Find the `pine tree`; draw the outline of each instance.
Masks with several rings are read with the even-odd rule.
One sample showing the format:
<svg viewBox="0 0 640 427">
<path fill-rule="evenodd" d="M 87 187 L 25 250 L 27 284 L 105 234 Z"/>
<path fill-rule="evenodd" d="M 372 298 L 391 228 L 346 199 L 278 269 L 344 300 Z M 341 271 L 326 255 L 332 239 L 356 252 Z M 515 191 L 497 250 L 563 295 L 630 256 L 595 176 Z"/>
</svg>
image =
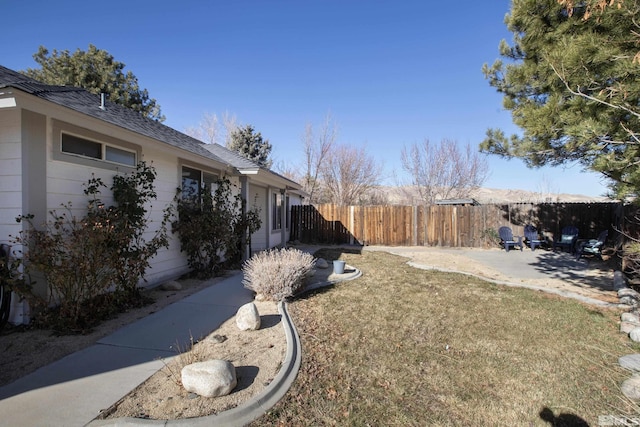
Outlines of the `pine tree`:
<svg viewBox="0 0 640 427">
<path fill-rule="evenodd" d="M 481 147 L 483 151 L 501 156 L 521 158 L 529 166 L 557 165 L 577 161 L 586 169 L 599 172 L 609 179 L 611 188 L 618 197 L 640 194 L 640 169 L 636 165 L 640 152 L 640 62 L 638 55 L 637 1 L 618 2 L 615 7 L 598 7 L 602 1 L 574 2 L 559 0 L 513 0 L 510 14 L 505 19 L 508 29 L 514 33 L 512 46 L 503 40 L 500 44 L 500 54 L 506 61 L 498 60 L 491 66 L 484 64 L 483 71 L 490 84 L 503 94 L 504 107 L 511 111 L 514 123 L 522 129 L 522 134 L 508 137 L 499 129 L 489 129 Z"/>
<path fill-rule="evenodd" d="M 264 140 L 260 132 L 255 132 L 254 128 L 250 125 L 246 125 L 238 128 L 231 132 L 227 147 L 231 150 L 236 152 L 263 167 L 270 168 L 273 161 L 269 158 L 272 147 L 268 140 Z"/>
<path fill-rule="evenodd" d="M 94 94 L 107 93 L 109 100 L 141 113 L 150 118 L 161 122 L 165 120 L 155 99 L 150 99 L 147 89 L 140 89 L 137 78 L 131 71 L 123 72 L 125 64 L 117 61 L 107 51 L 99 49 L 90 44 L 88 51 L 76 50 L 72 55 L 68 50 L 60 51 L 54 50 L 51 54 L 44 46 L 40 46 L 38 52 L 33 55 L 34 59 L 42 68 L 36 69 L 28 68 L 24 74 L 45 84 L 81 87 Z"/>
</svg>

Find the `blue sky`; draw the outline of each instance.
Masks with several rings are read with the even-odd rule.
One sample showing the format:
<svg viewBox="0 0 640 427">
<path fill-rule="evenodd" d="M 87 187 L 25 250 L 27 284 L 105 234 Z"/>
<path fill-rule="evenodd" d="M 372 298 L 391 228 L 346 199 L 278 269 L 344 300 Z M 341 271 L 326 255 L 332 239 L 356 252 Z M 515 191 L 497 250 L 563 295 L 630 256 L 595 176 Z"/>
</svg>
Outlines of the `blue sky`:
<svg viewBox="0 0 640 427">
<path fill-rule="evenodd" d="M 301 139 L 307 122 L 319 127 L 329 112 L 338 125 L 340 143 L 356 146 L 366 145 L 368 152 L 384 165 L 384 182 L 393 184 L 393 171 L 400 173 L 400 150 L 405 145 L 446 138 L 477 147 L 489 127 L 500 127 L 508 133 L 517 132 L 509 113 L 502 108 L 501 96 L 490 87 L 481 72 L 482 65 L 497 60 L 500 39 L 512 40 L 503 22 L 510 0 L 441 2 L 413 1 L 290 0 L 212 1 L 113 0 L 109 2 L 67 0 L 57 6 L 45 0 L 0 0 L 3 12 L 0 64 L 18 70 L 37 66 L 32 57 L 40 45 L 57 50 L 87 50 L 89 43 L 108 51 L 138 77 L 139 82 L 161 106 L 167 125 L 181 131 L 198 124 L 205 113 L 233 113 L 242 124 L 250 124 L 273 144 L 273 158 L 293 166 L 303 160 Z M 489 155 L 491 174 L 484 187 L 600 196 L 607 190 L 597 174 L 581 173 L 580 166 L 529 170 L 518 160 L 505 160 Z"/>
</svg>

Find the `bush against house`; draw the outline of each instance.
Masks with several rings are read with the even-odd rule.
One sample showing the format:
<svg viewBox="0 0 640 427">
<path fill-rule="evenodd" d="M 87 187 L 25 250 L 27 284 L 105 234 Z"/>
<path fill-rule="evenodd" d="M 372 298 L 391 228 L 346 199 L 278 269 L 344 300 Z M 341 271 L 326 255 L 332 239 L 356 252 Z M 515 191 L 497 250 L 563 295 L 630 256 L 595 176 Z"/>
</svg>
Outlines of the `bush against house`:
<svg viewBox="0 0 640 427">
<path fill-rule="evenodd" d="M 202 194 L 187 194 L 180 190 L 176 196 L 177 218 L 172 224 L 172 231 L 178 234 L 181 246 L 181 251 L 186 253 L 189 266 L 197 278 L 209 278 L 215 276 L 225 265 L 232 265 L 239 262 L 242 254 L 244 244 L 250 245 L 250 238 L 261 226 L 258 207 L 254 207 L 248 212 L 246 208 L 247 203 L 237 192 L 233 192 L 231 183 L 226 177 L 217 182 L 215 191 L 202 191 Z"/>
<path fill-rule="evenodd" d="M 49 211 L 50 218 L 40 227 L 36 226 L 36 219 L 31 215 L 20 216 L 17 220 L 28 222 L 28 228 L 15 238 L 15 243 L 24 247 L 23 260 L 26 276 L 36 271 L 44 276 L 48 289 L 47 296 L 37 295 L 30 286 L 18 290 L 37 310 L 46 311 L 56 305 L 58 327 L 74 330 L 83 329 L 95 321 L 84 309 L 89 302 L 102 295 L 110 295 L 99 304 L 122 303 L 140 298 L 138 284 L 143 280 L 151 258 L 163 247 L 168 247 L 167 228 L 172 208 L 165 209 L 163 220 L 151 239 L 144 238 L 149 226 L 146 205 L 156 198 L 153 182 L 157 176 L 154 168 L 141 161 L 132 173 L 114 176 L 112 190 L 115 206 L 106 207 L 99 196 L 106 186 L 100 178 L 93 177 L 86 183 L 84 192 L 89 198 L 86 213 L 80 217 L 74 215 L 71 203 L 63 204 L 60 209 Z"/>
</svg>

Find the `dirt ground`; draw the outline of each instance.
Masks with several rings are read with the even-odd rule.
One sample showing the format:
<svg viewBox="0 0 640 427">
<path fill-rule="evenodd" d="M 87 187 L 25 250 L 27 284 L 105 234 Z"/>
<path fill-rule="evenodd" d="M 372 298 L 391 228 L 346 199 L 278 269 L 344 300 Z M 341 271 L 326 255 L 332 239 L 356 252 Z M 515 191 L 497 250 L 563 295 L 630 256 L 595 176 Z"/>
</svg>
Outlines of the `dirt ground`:
<svg viewBox="0 0 640 427">
<path fill-rule="evenodd" d="M 200 359 L 214 358 L 232 360 L 235 366 L 244 367 L 238 372 L 239 386 L 229 397 L 208 399 L 185 392 L 179 385 L 179 367 L 174 363 L 185 363 L 186 359 L 175 358 L 161 370 L 101 415 L 108 418 L 126 416 L 159 419 L 176 419 L 210 414 L 234 407 L 250 398 L 264 389 L 277 373 L 283 360 L 286 341 L 275 303 L 259 302 L 259 313 L 269 320 L 260 331 L 240 332 L 232 318 L 195 347 L 194 357 Z M 55 336 L 49 331 L 26 329 L 22 327 L 8 327 L 0 333 L 0 386 L 7 384 L 33 371 L 66 355 L 89 346 L 125 325 L 144 317 L 207 286 L 204 281 L 186 280 L 181 282 L 184 289 L 177 291 L 163 291 L 156 288 L 148 293 L 157 301 L 149 306 L 132 310 L 102 324 L 89 334 L 78 336 Z M 400 249 L 367 248 L 367 250 L 386 250 L 406 257 L 410 261 L 426 266 L 471 273 L 495 280 L 513 281 L 518 280 L 475 260 L 463 251 L 443 251 L 436 248 L 406 248 Z M 612 282 L 612 271 L 607 268 L 592 269 L 588 277 L 596 286 L 583 286 L 584 277 L 580 283 L 552 278 L 527 280 L 528 284 L 567 290 L 583 295 L 611 302 L 615 302 L 615 293 L 605 285 Z M 322 274 L 329 275 L 328 270 L 320 270 L 318 281 L 324 280 Z"/>
</svg>

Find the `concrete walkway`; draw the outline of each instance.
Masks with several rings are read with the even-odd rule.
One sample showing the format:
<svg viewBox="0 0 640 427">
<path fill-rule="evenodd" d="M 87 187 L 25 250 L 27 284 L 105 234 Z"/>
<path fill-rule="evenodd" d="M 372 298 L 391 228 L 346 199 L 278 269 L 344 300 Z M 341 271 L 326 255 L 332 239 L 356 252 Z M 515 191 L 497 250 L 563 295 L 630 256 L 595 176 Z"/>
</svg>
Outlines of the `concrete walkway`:
<svg viewBox="0 0 640 427">
<path fill-rule="evenodd" d="M 253 300 L 253 293 L 242 286 L 242 274 L 237 274 L 125 327 L 102 339 L 92 346 L 67 356 L 12 383 L 0 388 L 0 426 L 82 426 L 92 421 L 102 410 L 107 408 L 141 383 L 163 366 L 162 358 L 172 357 L 177 355 L 173 348 L 178 342 L 184 349 L 190 341 L 191 336 L 198 338 L 214 331 L 225 321 L 235 315 L 240 306 Z"/>
</svg>

